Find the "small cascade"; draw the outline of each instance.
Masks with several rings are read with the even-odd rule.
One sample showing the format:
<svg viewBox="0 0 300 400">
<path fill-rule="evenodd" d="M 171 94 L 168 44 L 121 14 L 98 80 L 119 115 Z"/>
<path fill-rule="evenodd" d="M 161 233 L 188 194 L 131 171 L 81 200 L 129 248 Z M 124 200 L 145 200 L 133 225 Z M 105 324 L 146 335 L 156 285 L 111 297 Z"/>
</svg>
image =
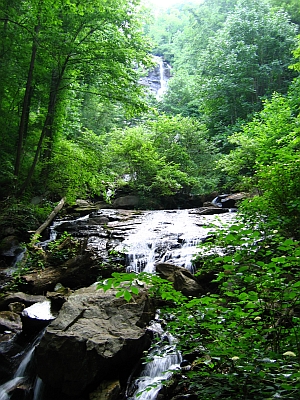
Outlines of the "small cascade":
<svg viewBox="0 0 300 400">
<path fill-rule="evenodd" d="M 122 249 L 126 254 L 128 272 L 149 272 L 151 273 L 155 271 L 155 263 L 160 262 L 169 262 L 175 265 L 186 268 L 191 272 L 195 272 L 192 263 L 192 256 L 197 253 L 197 245 L 207 236 L 207 229 L 197 226 L 194 220 L 188 214 L 188 210 L 177 210 L 172 212 L 164 211 L 154 211 L 145 216 L 140 228 L 133 234 L 129 236 L 126 240 L 122 242 Z"/>
<path fill-rule="evenodd" d="M 164 331 L 158 319 L 156 319 L 149 327 L 158 341 L 156 343 L 149 351 L 148 357 L 152 360 L 146 363 L 139 376 L 134 382 L 129 385 L 127 392 L 127 400 L 154 400 L 162 388 L 163 382 L 170 378 L 174 371 L 180 368 L 180 364 L 182 360 L 181 354 L 176 348 L 176 340 L 172 335 Z"/>
<path fill-rule="evenodd" d="M 0 386 L 0 400 L 9 400 L 14 390 L 22 384 L 30 379 L 30 370 L 32 366 L 34 350 L 40 341 L 44 333 L 44 329 L 34 340 L 32 344 L 24 351 L 24 355 L 12 379 Z"/>
<path fill-rule="evenodd" d="M 44 384 L 42 380 L 38 377 L 37 377 L 35 381 L 33 390 L 34 394 L 33 396 L 33 400 L 41 400 L 43 395 L 44 388 Z"/>
</svg>

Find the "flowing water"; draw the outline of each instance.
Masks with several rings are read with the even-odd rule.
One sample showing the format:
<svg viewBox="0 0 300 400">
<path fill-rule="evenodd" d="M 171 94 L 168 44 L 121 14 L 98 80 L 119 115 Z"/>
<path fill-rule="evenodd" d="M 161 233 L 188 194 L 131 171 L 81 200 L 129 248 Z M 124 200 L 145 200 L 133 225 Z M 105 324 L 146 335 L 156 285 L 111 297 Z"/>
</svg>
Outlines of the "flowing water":
<svg viewBox="0 0 300 400">
<path fill-rule="evenodd" d="M 21 384 L 25 383 L 31 375 L 29 371 L 30 371 L 31 365 L 33 361 L 33 357 L 34 351 L 39 342 L 44 334 L 44 330 L 39 333 L 33 341 L 24 352 L 22 356 L 22 359 L 19 365 L 12 378 L 12 379 L 0 386 L 0 400 L 9 400 L 13 391 Z"/>
<path fill-rule="evenodd" d="M 210 229 L 208 226 L 212 223 L 222 225 L 235 219 L 233 214 L 224 214 L 220 217 L 212 216 L 200 216 L 185 210 L 178 210 L 174 211 L 155 211 L 144 215 L 139 228 L 122 242 L 123 249 L 127 254 L 127 271 L 140 272 L 144 271 L 151 273 L 155 272 L 155 263 L 160 262 L 166 262 L 186 268 L 193 273 L 194 269 L 192 262 L 193 255 L 197 253 L 197 245 L 206 238 Z M 138 378 L 128 384 L 127 394 L 127 400 L 155 400 L 163 386 L 163 382 L 171 377 L 173 371 L 180 368 L 180 364 L 182 360 L 181 354 L 176 349 L 176 339 L 162 329 L 158 316 L 148 328 L 153 331 L 156 338 L 156 343 L 150 350 L 148 357 L 150 361 L 146 363 Z"/>
<path fill-rule="evenodd" d="M 227 213 L 220 216 L 208 215 L 203 216 L 188 210 L 181 210 L 161 211 L 145 212 L 140 219 L 140 225 L 129 235 L 125 239 L 117 249 L 125 252 L 127 260 L 127 271 L 140 272 L 155 272 L 155 263 L 160 262 L 168 262 L 178 266 L 186 268 L 194 273 L 192 258 L 198 251 L 197 245 L 203 241 L 207 236 L 210 230 L 209 225 L 214 224 L 221 225 L 231 221 L 235 215 L 231 213 Z"/>
<path fill-rule="evenodd" d="M 78 224 L 79 228 L 86 224 L 85 229 L 79 231 L 79 235 L 83 232 L 88 238 L 89 245 L 100 252 L 107 248 L 109 241 L 115 242 L 114 250 L 119 250 L 126 254 L 127 266 L 127 271 L 155 273 L 155 264 L 161 262 L 166 262 L 189 269 L 193 274 L 194 270 L 192 262 L 192 256 L 198 252 L 197 245 L 208 236 L 210 224 L 221 225 L 228 223 L 234 219 L 234 214 L 229 213 L 216 216 L 203 215 L 195 208 L 194 210 L 176 210 L 142 211 L 137 213 L 118 210 L 99 210 L 96 216 L 103 216 L 110 217 L 110 221 L 105 228 L 99 225 L 94 226 L 90 225 L 89 217 L 94 219 L 95 215 L 82 217 L 68 222 L 70 224 Z M 149 327 L 155 339 L 153 345 L 148 354 L 150 361 L 146 363 L 138 378 L 128 384 L 128 400 L 155 400 L 162 387 L 162 382 L 169 378 L 174 370 L 180 368 L 181 356 L 176 349 L 176 339 L 162 329 L 158 315 Z M 9 400 L 15 388 L 22 384 L 26 384 L 35 349 L 43 333 L 40 334 L 30 346 L 24 354 L 21 362 L 13 377 L 0 387 L 0 400 Z M 38 377 L 35 382 L 31 382 L 33 400 L 42 400 L 43 383 Z M 41 305 L 37 304 L 27 309 L 27 312 L 35 316 L 40 312 Z M 66 221 L 55 222 L 51 230 L 50 240 L 54 240 L 57 234 L 55 228 Z M 48 317 L 50 312 L 47 307 L 46 313 Z M 47 245 L 47 241 L 43 245 Z"/>
<path fill-rule="evenodd" d="M 165 94 L 167 90 L 167 86 L 168 80 L 170 77 L 170 71 L 171 67 L 165 62 L 163 60 L 161 57 L 157 57 L 159 67 L 160 79 L 160 87 L 157 92 L 156 96 L 157 100 L 161 100 L 163 95 Z"/>
</svg>

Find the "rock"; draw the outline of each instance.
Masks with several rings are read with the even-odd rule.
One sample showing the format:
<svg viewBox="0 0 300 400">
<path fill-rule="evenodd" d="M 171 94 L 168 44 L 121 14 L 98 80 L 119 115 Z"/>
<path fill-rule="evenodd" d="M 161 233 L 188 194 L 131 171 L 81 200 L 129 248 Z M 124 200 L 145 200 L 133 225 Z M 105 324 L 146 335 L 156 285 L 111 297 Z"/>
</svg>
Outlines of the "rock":
<svg viewBox="0 0 300 400">
<path fill-rule="evenodd" d="M 0 314 L 0 332 L 3 333 L 8 331 L 17 333 L 22 331 L 22 324 L 20 316 L 18 314 L 11 311 L 1 311 Z"/>
<path fill-rule="evenodd" d="M 16 332 L 6 331 L 7 333 L 0 334 L 0 361 L 1 361 L 1 357 L 3 354 L 7 353 L 11 350 L 15 343 L 17 336 Z M 1 368 L 2 366 L 3 368 L 2 362 L 0 364 L 1 365 L 0 370 L 1 372 Z"/>
<path fill-rule="evenodd" d="M 156 271 L 160 277 L 169 281 L 173 283 L 174 289 L 179 291 L 186 296 L 192 296 L 196 297 L 204 293 L 203 289 L 196 279 L 187 269 L 180 267 L 174 265 L 169 263 L 159 263 L 155 265 Z"/>
<path fill-rule="evenodd" d="M 74 289 L 84 286 L 90 285 L 95 282 L 100 274 L 100 265 L 94 261 L 90 253 L 87 252 L 82 255 L 80 255 L 68 260 L 63 264 L 58 266 L 48 267 L 43 270 L 37 271 L 23 276 L 23 280 L 27 289 L 32 293 L 38 294 L 54 290 L 56 284 L 60 283 L 69 288 Z"/>
<path fill-rule="evenodd" d="M 232 208 L 236 207 L 236 203 L 238 200 L 242 200 L 246 198 L 248 194 L 244 193 L 236 193 L 231 195 L 225 194 L 219 195 L 212 200 L 212 205 L 222 208 Z"/>
<path fill-rule="evenodd" d="M 19 302 L 13 302 L 8 305 L 9 312 L 10 311 L 14 312 L 18 314 L 21 314 L 25 307 L 25 305 L 23 303 Z"/>
<path fill-rule="evenodd" d="M 89 395 L 89 400 L 117 400 L 119 397 L 121 390 L 120 382 L 117 380 L 113 380 L 115 381 L 110 381 L 104 382 L 94 391 Z"/>
<path fill-rule="evenodd" d="M 137 206 L 139 203 L 139 196 L 129 195 L 127 196 L 123 196 L 118 198 L 114 200 L 113 205 L 113 207 L 118 208 L 128 208 Z"/>
<path fill-rule="evenodd" d="M 18 238 L 15 236 L 11 235 L 6 237 L 1 241 L 0 248 L 0 254 L 4 256 L 13 257 L 18 253 L 20 252 L 22 248 L 21 247 L 19 243 Z"/>
<path fill-rule="evenodd" d="M 46 296 L 51 302 L 51 309 L 57 312 L 61 309 L 62 305 L 66 302 L 68 297 L 71 295 L 72 291 L 68 288 L 64 287 L 61 283 L 57 283 L 54 288 L 54 292 L 47 292 Z"/>
<path fill-rule="evenodd" d="M 112 289 L 104 292 L 93 287 L 80 289 L 74 292 L 63 306 L 56 320 L 51 323 L 36 350 L 36 354 L 38 369 L 38 374 L 43 381 L 51 390 L 55 389 L 66 396 L 79 396 L 89 385 L 106 380 L 127 377 L 131 368 L 150 345 L 150 337 L 144 326 L 154 317 L 154 309 L 145 289 L 141 289 L 138 295 L 134 296 L 134 300 L 128 303 L 122 298 L 115 298 L 116 290 Z"/>
<path fill-rule="evenodd" d="M 8 268 L 8 267 L 13 265 L 17 263 L 16 262 L 20 260 L 24 254 L 25 250 L 20 244 L 17 237 L 13 235 L 11 235 L 6 237 L 1 241 L 0 246 L 0 263 L 1 261 L 0 267 L 4 269 Z"/>
<path fill-rule="evenodd" d="M 41 295 L 32 295 L 21 292 L 15 292 L 17 293 L 12 293 L 6 296 L 1 300 L 0 309 L 5 310 L 9 307 L 9 304 L 14 303 L 19 303 L 23 304 L 27 307 L 38 302 L 42 302 L 47 300 L 45 296 Z"/>
<path fill-rule="evenodd" d="M 81 207 L 89 207 L 94 205 L 90 202 L 86 200 L 81 199 L 77 199 L 76 202 L 76 206 Z"/>
<path fill-rule="evenodd" d="M 225 208 L 220 208 L 216 206 L 212 206 L 211 203 L 209 207 L 202 207 L 189 210 L 189 214 L 199 215 L 212 215 L 228 213 L 229 211 L 229 209 Z M 199 226 L 201 226 L 200 223 Z"/>
<path fill-rule="evenodd" d="M 103 225 L 108 224 L 110 220 L 105 216 L 94 216 L 96 217 L 89 218 L 89 220 L 87 222 L 88 225 Z"/>
</svg>

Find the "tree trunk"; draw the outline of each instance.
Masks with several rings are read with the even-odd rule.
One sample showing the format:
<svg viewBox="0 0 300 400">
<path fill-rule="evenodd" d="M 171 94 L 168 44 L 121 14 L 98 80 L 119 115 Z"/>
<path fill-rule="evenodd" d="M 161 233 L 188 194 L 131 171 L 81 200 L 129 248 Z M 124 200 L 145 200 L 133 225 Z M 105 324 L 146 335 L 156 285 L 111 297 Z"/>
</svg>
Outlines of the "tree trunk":
<svg viewBox="0 0 300 400">
<path fill-rule="evenodd" d="M 43 231 L 47 228 L 54 218 L 63 207 L 65 202 L 65 198 L 62 198 L 59 203 L 58 203 L 54 209 L 49 215 L 46 220 L 35 232 L 32 238 L 32 240 L 33 242 L 38 239 L 38 238 Z"/>
<path fill-rule="evenodd" d="M 47 135 L 53 124 L 56 105 L 57 99 L 58 90 L 60 83 L 60 78 L 54 70 L 52 73 L 52 78 L 50 92 L 48 107 L 47 113 L 38 144 L 35 153 L 34 159 L 31 166 L 26 179 L 19 190 L 16 196 L 21 196 L 29 185 L 33 176 L 41 152 L 44 139 Z"/>
<path fill-rule="evenodd" d="M 23 149 L 24 136 L 25 136 L 28 124 L 28 119 L 30 107 L 32 88 L 33 73 L 34 69 L 37 50 L 38 47 L 37 40 L 40 27 L 38 24 L 35 28 L 35 35 L 33 41 L 29 70 L 28 72 L 26 85 L 25 92 L 23 100 L 22 110 L 18 133 L 18 140 L 17 151 L 14 170 L 14 175 L 17 176 L 19 175 L 20 168 Z"/>
</svg>

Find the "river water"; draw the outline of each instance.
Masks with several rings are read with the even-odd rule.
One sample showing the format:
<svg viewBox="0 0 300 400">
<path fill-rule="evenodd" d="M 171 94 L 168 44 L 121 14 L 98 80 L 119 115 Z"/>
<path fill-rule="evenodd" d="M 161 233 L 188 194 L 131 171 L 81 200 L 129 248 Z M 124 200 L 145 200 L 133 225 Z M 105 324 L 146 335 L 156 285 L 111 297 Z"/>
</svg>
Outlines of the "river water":
<svg viewBox="0 0 300 400">
<path fill-rule="evenodd" d="M 69 227 L 76 226 L 77 237 L 83 235 L 88 241 L 88 246 L 100 252 L 108 248 L 125 253 L 126 259 L 127 271 L 155 273 L 156 262 L 167 262 L 187 269 L 194 273 L 192 258 L 198 251 L 197 245 L 207 237 L 211 224 L 220 226 L 231 223 L 236 216 L 230 212 L 219 215 L 202 215 L 200 208 L 190 210 L 172 210 L 144 211 L 138 212 L 122 210 L 100 210 L 96 213 L 67 222 Z M 162 382 L 170 377 L 172 370 L 178 369 L 181 362 L 181 355 L 176 349 L 176 339 L 161 328 L 158 311 L 156 318 L 149 327 L 156 339 L 148 355 L 150 360 L 141 371 L 138 378 L 129 383 L 127 399 L 132 400 L 155 400 L 162 386 Z M 27 379 L 27 374 L 34 351 L 40 337 L 40 335 L 29 347 L 14 375 L 10 381 L 0 386 L 0 400 L 8 400 L 15 388 Z M 29 399 L 42 400 L 41 388 L 43 383 L 38 378 L 34 385 L 33 396 Z M 108 217 L 108 222 L 103 226 L 91 223 L 98 217 Z M 51 236 L 52 241 L 56 236 L 56 229 L 67 221 L 58 221 L 53 225 Z"/>
</svg>

